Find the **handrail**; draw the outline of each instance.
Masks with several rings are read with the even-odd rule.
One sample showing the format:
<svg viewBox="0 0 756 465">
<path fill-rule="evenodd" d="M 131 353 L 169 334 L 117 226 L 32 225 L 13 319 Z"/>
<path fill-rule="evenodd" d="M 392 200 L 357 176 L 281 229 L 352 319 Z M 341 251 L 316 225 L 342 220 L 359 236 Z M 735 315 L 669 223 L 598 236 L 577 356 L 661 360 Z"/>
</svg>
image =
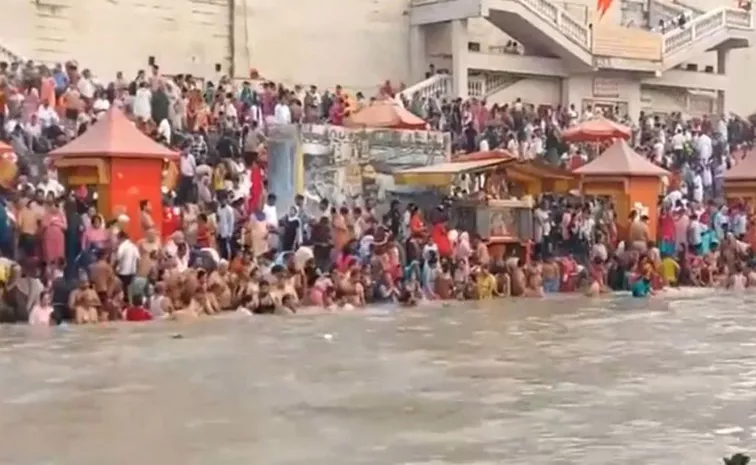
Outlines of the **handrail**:
<svg viewBox="0 0 756 465">
<path fill-rule="evenodd" d="M 753 30 L 753 16 L 751 12 L 734 8 L 724 7 L 709 12 L 695 18 L 683 27 L 668 32 L 664 35 L 663 46 L 663 54 L 673 53 L 687 46 L 697 40 L 728 28 L 748 30 Z"/>
<path fill-rule="evenodd" d="M 545 20 L 555 25 L 568 39 L 582 48 L 586 51 L 590 53 L 590 32 L 588 25 L 582 24 L 563 9 L 553 3 L 546 0 L 518 0 L 521 4 Z"/>
<path fill-rule="evenodd" d="M 400 95 L 407 99 L 411 99 L 416 93 L 421 97 L 427 98 L 432 97 L 438 92 L 445 96 L 450 94 L 452 90 L 452 77 L 447 74 L 436 74 L 407 88 L 400 93 Z M 401 100 L 399 94 L 396 99 L 399 103 Z"/>
</svg>

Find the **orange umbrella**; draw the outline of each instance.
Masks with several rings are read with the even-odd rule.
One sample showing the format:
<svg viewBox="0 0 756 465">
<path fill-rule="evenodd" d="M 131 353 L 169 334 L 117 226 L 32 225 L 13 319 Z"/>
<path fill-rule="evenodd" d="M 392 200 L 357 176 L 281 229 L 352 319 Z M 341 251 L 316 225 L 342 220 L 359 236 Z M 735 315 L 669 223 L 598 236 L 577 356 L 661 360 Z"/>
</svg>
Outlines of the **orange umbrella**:
<svg viewBox="0 0 756 465">
<path fill-rule="evenodd" d="M 602 117 L 598 117 L 578 124 L 569 128 L 562 132 L 562 139 L 566 141 L 575 142 L 599 142 L 611 139 L 630 139 L 632 132 L 630 128 Z"/>
<path fill-rule="evenodd" d="M 387 100 L 385 101 L 376 101 L 371 105 L 360 110 L 349 116 L 345 121 L 345 126 L 352 127 L 383 128 L 406 129 L 425 129 L 428 123 L 392 101 Z"/>
<path fill-rule="evenodd" d="M 518 159 L 509 152 L 504 150 L 494 150 L 492 151 L 483 151 L 466 154 L 462 154 L 452 157 L 452 162 L 464 162 L 477 161 L 501 159 L 502 160 L 513 160 Z"/>
</svg>

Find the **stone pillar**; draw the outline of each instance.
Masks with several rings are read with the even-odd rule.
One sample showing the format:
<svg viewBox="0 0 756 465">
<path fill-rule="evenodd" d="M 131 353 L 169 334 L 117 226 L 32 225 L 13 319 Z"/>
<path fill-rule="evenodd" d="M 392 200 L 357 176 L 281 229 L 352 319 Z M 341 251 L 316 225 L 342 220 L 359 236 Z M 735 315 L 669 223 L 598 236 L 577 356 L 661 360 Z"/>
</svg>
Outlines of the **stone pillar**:
<svg viewBox="0 0 756 465">
<path fill-rule="evenodd" d="M 717 64 L 716 73 L 722 75 L 726 75 L 729 68 L 730 50 L 724 49 L 719 49 L 716 51 L 717 57 Z M 727 99 L 729 92 L 725 92 L 724 90 L 718 90 L 717 95 L 716 112 L 720 114 L 727 115 L 729 111 L 730 106 L 728 103 Z"/>
<path fill-rule="evenodd" d="M 419 82 L 425 79 L 425 73 L 427 69 L 425 34 L 424 26 L 420 25 L 410 25 L 409 46 L 409 68 L 410 76 L 409 85 Z"/>
<path fill-rule="evenodd" d="M 728 66 L 727 65 L 729 60 L 730 50 L 724 49 L 719 49 L 716 51 L 717 57 L 717 68 L 716 70 L 717 74 L 723 75 L 727 74 L 727 70 Z"/>
<path fill-rule="evenodd" d="M 468 69 L 467 65 L 468 43 L 468 23 L 466 19 L 456 20 L 451 21 L 452 68 L 453 88 L 454 97 L 460 97 L 464 99 L 468 98 Z"/>
</svg>

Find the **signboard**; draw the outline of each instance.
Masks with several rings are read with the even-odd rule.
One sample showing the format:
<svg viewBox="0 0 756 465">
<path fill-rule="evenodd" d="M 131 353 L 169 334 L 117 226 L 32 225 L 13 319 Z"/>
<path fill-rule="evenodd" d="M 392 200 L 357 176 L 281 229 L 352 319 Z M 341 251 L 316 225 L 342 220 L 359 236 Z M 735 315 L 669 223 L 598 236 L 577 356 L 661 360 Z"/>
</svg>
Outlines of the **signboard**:
<svg viewBox="0 0 756 465">
<path fill-rule="evenodd" d="M 448 161 L 451 148 L 450 136 L 441 132 L 385 129 L 355 129 L 326 125 L 303 125 L 301 136 L 302 159 L 305 195 L 312 200 L 326 198 L 337 204 L 367 198 L 382 200 L 387 192 L 393 189 L 393 172 L 402 169 L 440 163 Z"/>
</svg>

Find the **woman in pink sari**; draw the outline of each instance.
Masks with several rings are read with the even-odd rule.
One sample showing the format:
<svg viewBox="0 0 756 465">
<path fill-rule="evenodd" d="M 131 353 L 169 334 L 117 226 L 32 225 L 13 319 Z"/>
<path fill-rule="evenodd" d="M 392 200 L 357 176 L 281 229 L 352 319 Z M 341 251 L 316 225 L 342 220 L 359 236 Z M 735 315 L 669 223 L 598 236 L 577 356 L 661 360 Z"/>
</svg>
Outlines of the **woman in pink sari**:
<svg viewBox="0 0 756 465">
<path fill-rule="evenodd" d="M 468 232 L 462 232 L 459 236 L 454 256 L 457 262 L 461 264 L 462 272 L 465 276 L 469 275 L 470 269 L 470 259 L 473 253 L 473 249 L 470 240 Z"/>
<path fill-rule="evenodd" d="M 30 121 L 32 115 L 37 113 L 40 105 L 40 99 L 38 90 L 35 88 L 33 88 L 29 91 L 27 91 L 22 104 L 22 118 L 24 122 Z"/>
<path fill-rule="evenodd" d="M 43 259 L 45 263 L 49 264 L 58 262 L 64 260 L 65 256 L 65 232 L 67 228 L 67 222 L 65 214 L 52 201 L 48 200 L 43 217 L 41 230 Z"/>
</svg>

